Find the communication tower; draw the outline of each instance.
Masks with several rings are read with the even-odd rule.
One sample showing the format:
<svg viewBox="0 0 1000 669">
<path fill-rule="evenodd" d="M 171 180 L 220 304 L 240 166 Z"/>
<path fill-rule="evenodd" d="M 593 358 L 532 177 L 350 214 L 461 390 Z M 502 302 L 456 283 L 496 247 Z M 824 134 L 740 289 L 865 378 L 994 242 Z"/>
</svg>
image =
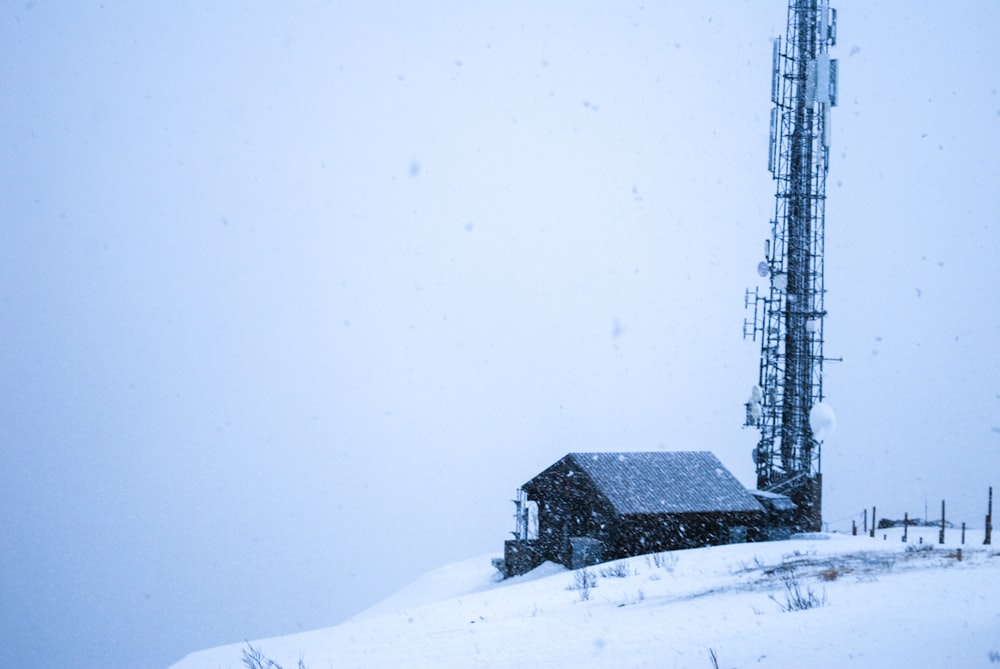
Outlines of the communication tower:
<svg viewBox="0 0 1000 669">
<path fill-rule="evenodd" d="M 769 288 L 746 291 L 746 307 L 753 306 L 753 320 L 744 324 L 744 336 L 760 342 L 759 378 L 746 405 L 746 424 L 760 430 L 760 439 L 754 451 L 758 489 L 788 495 L 797 505 L 796 531 L 821 531 L 821 496 L 820 442 L 814 434 L 809 420 L 823 400 L 824 268 L 825 187 L 829 161 L 829 112 L 837 103 L 837 60 L 829 58 L 828 49 L 836 44 L 836 10 L 830 8 L 827 0 L 789 0 L 786 39 L 776 38 L 773 44 L 770 131 L 768 167 L 776 183 L 775 214 L 758 273 L 769 280 Z"/>
</svg>

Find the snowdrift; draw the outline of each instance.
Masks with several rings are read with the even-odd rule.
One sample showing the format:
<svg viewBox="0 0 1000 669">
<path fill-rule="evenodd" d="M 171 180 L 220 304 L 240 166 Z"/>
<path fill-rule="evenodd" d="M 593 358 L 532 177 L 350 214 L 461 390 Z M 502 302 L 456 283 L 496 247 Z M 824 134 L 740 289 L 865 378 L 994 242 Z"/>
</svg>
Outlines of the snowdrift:
<svg viewBox="0 0 1000 669">
<path fill-rule="evenodd" d="M 1000 663 L 1000 549 L 975 544 L 937 543 L 937 530 L 909 528 L 909 543 L 901 542 L 901 530 L 879 531 L 876 538 L 813 534 L 788 541 L 721 546 L 631 558 L 572 572 L 550 564 L 517 579 L 498 581 L 487 556 L 439 569 L 343 624 L 327 629 L 250 642 L 250 646 L 286 669 L 335 667 L 696 667 L 813 667 L 974 667 Z M 171 669 L 241 668 L 245 642 L 192 653 Z"/>
</svg>

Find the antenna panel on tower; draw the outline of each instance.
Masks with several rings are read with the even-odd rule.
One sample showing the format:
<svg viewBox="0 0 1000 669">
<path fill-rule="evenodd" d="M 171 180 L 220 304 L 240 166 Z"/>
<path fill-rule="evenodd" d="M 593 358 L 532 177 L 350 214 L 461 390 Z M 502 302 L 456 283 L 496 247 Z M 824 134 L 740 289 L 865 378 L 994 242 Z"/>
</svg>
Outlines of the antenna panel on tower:
<svg viewBox="0 0 1000 669">
<path fill-rule="evenodd" d="M 838 94 L 838 59 L 829 59 L 829 103 L 831 107 L 837 106 Z"/>
<path fill-rule="evenodd" d="M 768 169 L 773 175 L 775 172 L 776 155 L 778 150 L 777 144 L 778 138 L 777 130 L 778 116 L 778 108 L 772 108 L 770 114 L 770 133 L 769 142 Z"/>
<path fill-rule="evenodd" d="M 773 40 L 772 65 L 772 74 L 771 101 L 776 104 L 779 101 L 780 89 L 780 52 L 781 38 L 778 37 Z"/>
</svg>

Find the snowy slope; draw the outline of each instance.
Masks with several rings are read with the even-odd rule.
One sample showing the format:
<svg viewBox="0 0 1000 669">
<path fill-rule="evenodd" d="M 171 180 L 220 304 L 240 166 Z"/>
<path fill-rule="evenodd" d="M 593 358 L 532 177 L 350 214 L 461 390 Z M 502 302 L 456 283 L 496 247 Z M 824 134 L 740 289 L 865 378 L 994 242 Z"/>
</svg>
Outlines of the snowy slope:
<svg viewBox="0 0 1000 669">
<path fill-rule="evenodd" d="M 519 584 L 566 571 L 560 564 L 545 563 L 528 574 L 504 580 L 501 575 L 492 565 L 492 553 L 456 563 L 431 571 L 404 588 L 371 607 L 352 617 L 350 622 L 385 614 L 491 589 Z"/>
<path fill-rule="evenodd" d="M 936 530 L 910 530 L 910 543 L 903 544 L 896 529 L 887 539 L 822 534 L 791 541 L 723 546 L 634 558 L 591 568 L 594 584 L 587 599 L 577 586 L 579 575 L 550 564 L 518 581 L 495 582 L 486 557 L 437 570 L 374 607 L 337 627 L 250 643 L 266 656 L 290 669 L 302 658 L 307 668 L 348 667 L 712 667 L 712 651 L 721 667 L 980 667 L 1000 664 L 1000 550 L 969 542 L 963 548 L 962 561 L 957 559 L 955 542 L 939 547 Z M 171 669 L 239 668 L 245 643 L 193 653 Z M 788 602 L 786 582 L 798 584 L 800 594 L 826 600 L 823 605 L 806 610 L 782 611 Z"/>
</svg>

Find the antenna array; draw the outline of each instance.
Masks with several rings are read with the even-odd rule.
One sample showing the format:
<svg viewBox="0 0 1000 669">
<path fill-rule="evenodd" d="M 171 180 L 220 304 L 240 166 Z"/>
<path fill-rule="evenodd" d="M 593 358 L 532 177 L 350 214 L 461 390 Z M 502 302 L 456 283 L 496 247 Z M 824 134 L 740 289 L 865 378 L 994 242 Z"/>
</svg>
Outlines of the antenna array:
<svg viewBox="0 0 1000 669">
<path fill-rule="evenodd" d="M 766 292 L 748 290 L 745 297 L 747 309 L 753 304 L 753 320 L 744 324 L 744 336 L 761 341 L 759 378 L 746 405 L 746 426 L 758 427 L 761 437 L 754 451 L 758 489 L 789 495 L 798 507 L 797 527 L 801 532 L 821 530 L 821 495 L 820 444 L 812 433 L 809 418 L 813 407 L 823 400 L 824 284 L 823 272 L 826 183 L 829 160 L 829 110 L 837 104 L 837 61 L 829 57 L 828 49 L 836 43 L 836 11 L 828 6 L 827 0 L 789 0 L 786 38 L 773 41 L 770 134 L 768 168 L 776 182 L 775 213 L 759 274 L 770 279 Z"/>
</svg>

